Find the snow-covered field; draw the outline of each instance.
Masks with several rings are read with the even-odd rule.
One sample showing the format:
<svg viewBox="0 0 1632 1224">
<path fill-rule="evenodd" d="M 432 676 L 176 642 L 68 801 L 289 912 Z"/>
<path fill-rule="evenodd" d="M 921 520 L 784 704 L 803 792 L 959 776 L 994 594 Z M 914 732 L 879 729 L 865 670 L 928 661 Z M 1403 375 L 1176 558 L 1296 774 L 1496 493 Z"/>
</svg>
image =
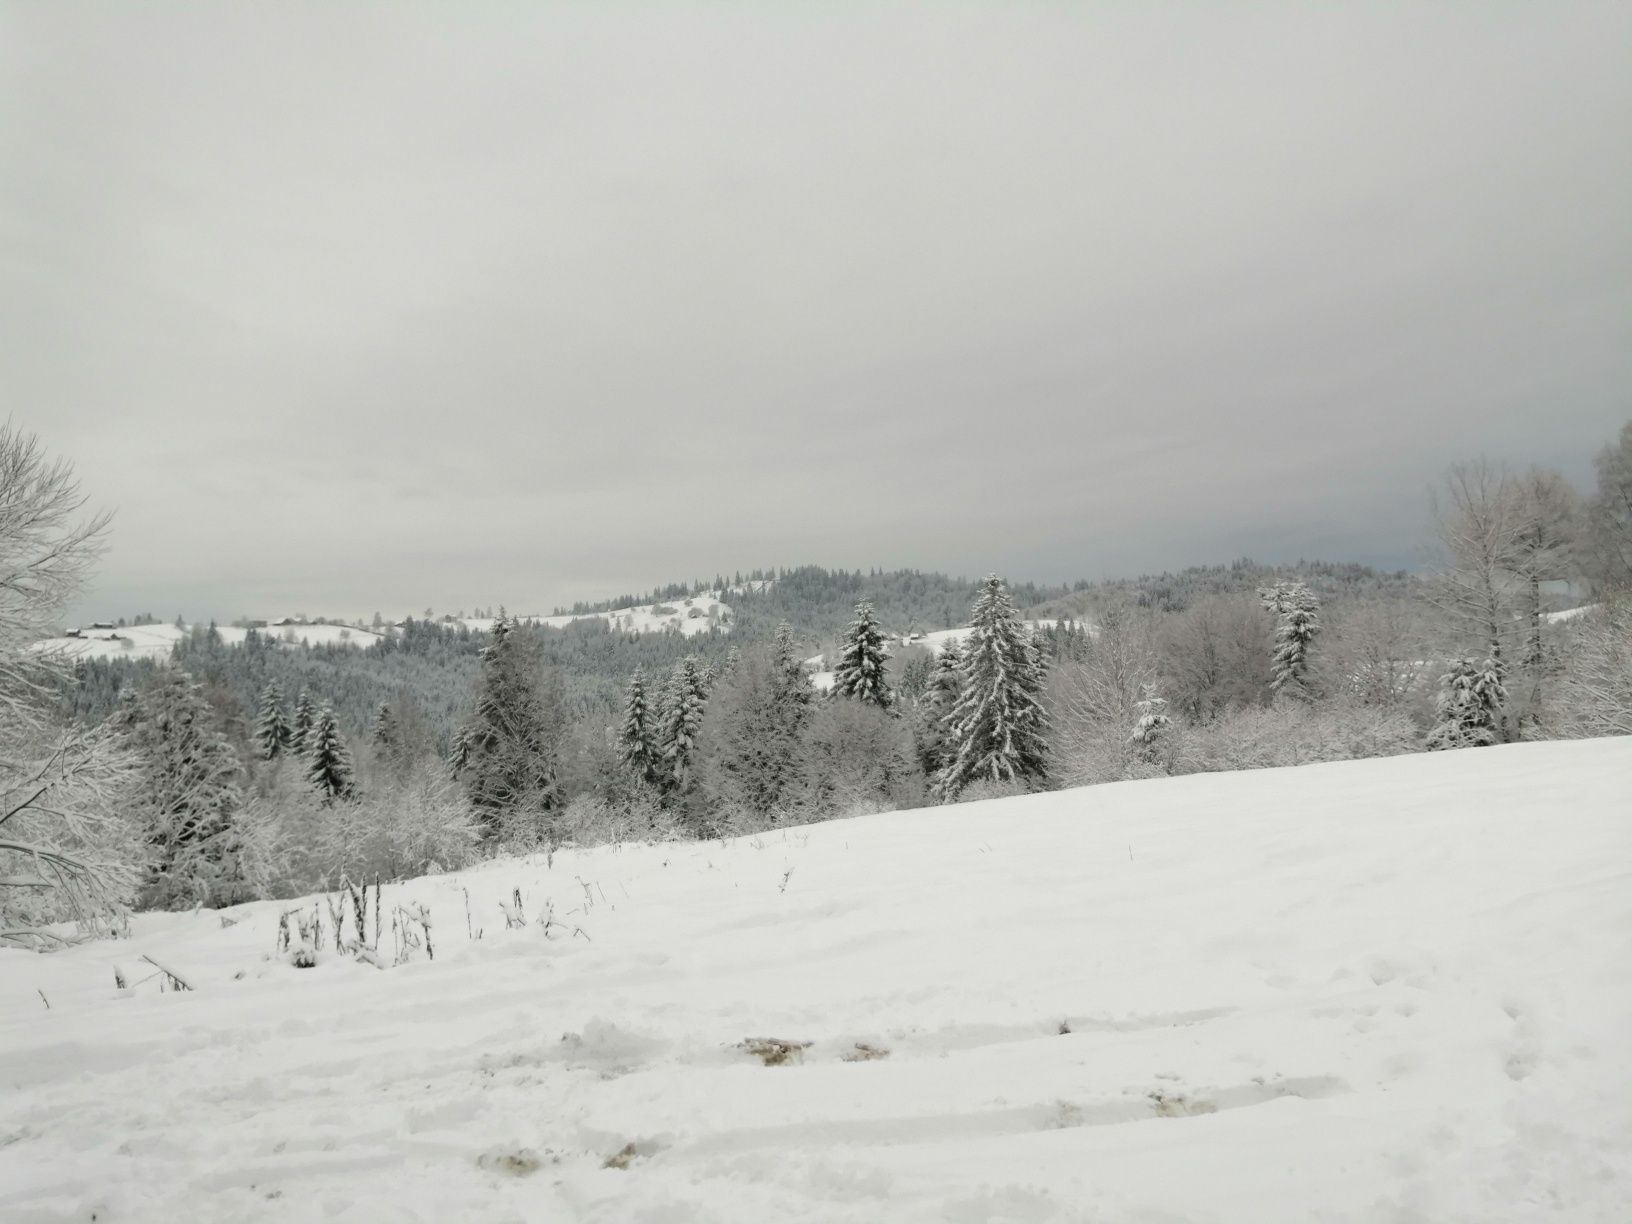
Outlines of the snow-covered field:
<svg viewBox="0 0 1632 1224">
<path fill-rule="evenodd" d="M 44 956 L 0 952 L 0 1219 L 7 1221 L 810 1221 L 1398 1221 L 1619 1221 L 1632 1206 L 1632 739 L 1553 743 L 1144 782 L 850 820 L 735 842 L 599 848 L 386 887 L 385 902 L 428 905 L 436 957 L 381 971 L 327 952 L 314 970 L 273 958 L 279 904 L 244 906 L 227 929 L 212 912 L 139 918 L 133 939 Z M 112 965 L 147 974 L 144 953 L 191 980 L 193 993 L 159 993 L 156 979 L 116 992 Z M 752 1037 L 811 1043 L 774 1066 L 737 1044 Z M 505 930 L 498 902 L 520 888 L 529 925 Z"/>
<path fill-rule="evenodd" d="M 707 632 L 712 626 L 729 631 L 734 612 L 715 591 L 665 604 L 646 605 L 578 616 L 529 616 L 519 618 L 529 623 L 561 628 L 580 619 L 607 620 L 615 630 L 642 633 L 661 632 L 672 629 L 688 636 Z M 78 659 L 143 658 L 168 659 L 177 641 L 191 632 L 191 626 L 184 629 L 169 623 L 134 627 L 82 628 L 77 635 L 46 639 L 33 644 L 32 649 Z M 264 636 L 282 642 L 311 646 L 341 644 L 369 647 L 384 635 L 358 626 L 302 624 L 274 625 L 258 630 Z M 226 645 L 242 645 L 246 629 L 220 625 L 218 631 Z M 465 618 L 461 623 L 472 630 L 489 632 L 494 622 L 491 618 Z"/>
<path fill-rule="evenodd" d="M 177 641 L 191 633 L 192 627 L 179 628 L 172 623 L 108 629 L 84 628 L 75 636 L 45 639 L 32 645 L 35 651 L 60 654 L 76 659 L 142 658 L 168 659 Z M 262 636 L 281 642 L 311 646 L 340 644 L 367 647 L 379 641 L 382 635 L 360 627 L 326 624 L 274 625 L 258 630 Z M 220 625 L 217 631 L 227 645 L 242 645 L 247 629 Z"/>
<path fill-rule="evenodd" d="M 557 616 L 525 616 L 518 618 L 527 623 L 562 628 L 577 621 L 598 619 L 607 621 L 617 631 L 642 633 L 661 632 L 672 629 L 686 635 L 705 633 L 712 627 L 729 630 L 733 616 L 732 608 L 721 600 L 720 592 L 708 592 L 662 604 L 653 604 L 619 608 L 604 612 Z M 474 631 L 489 632 L 494 622 L 492 618 L 468 618 L 461 622 Z"/>
</svg>

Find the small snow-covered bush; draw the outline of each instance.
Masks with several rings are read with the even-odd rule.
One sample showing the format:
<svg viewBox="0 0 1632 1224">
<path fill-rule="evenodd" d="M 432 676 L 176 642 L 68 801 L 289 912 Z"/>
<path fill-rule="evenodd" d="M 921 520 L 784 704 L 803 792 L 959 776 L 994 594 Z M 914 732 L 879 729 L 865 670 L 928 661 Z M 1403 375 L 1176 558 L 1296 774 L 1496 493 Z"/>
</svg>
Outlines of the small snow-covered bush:
<svg viewBox="0 0 1632 1224">
<path fill-rule="evenodd" d="M 612 844 L 644 839 L 649 836 L 657 808 L 656 803 L 648 800 L 632 803 L 620 803 L 588 792 L 574 797 L 566 806 L 559 821 L 562 843 L 585 847 Z"/>
<path fill-rule="evenodd" d="M 470 807 L 451 783 L 431 775 L 418 775 L 392 787 L 373 791 L 358 800 L 324 805 L 317 793 L 300 786 L 251 800 L 243 818 L 245 874 L 265 895 L 291 896 L 337 884 L 342 875 L 358 881 L 373 878 L 397 879 L 459 868 L 477 858 L 481 833 Z"/>
<path fill-rule="evenodd" d="M 1279 702 L 1267 707 L 1236 708 L 1203 726 L 1189 729 L 1181 743 L 1174 773 L 1191 773 L 1264 768 L 1395 755 L 1415 751 L 1420 743 L 1415 725 L 1403 713 L 1339 702 L 1311 705 L 1304 703 Z"/>
</svg>

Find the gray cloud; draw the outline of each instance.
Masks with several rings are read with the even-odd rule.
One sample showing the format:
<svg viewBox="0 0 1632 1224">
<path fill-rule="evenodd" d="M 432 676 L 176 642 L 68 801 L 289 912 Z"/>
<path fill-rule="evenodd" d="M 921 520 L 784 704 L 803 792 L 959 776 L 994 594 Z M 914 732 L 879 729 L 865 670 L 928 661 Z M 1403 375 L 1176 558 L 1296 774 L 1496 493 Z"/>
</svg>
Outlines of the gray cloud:
<svg viewBox="0 0 1632 1224">
<path fill-rule="evenodd" d="M 1289 7 L 907 6 L 437 8 L 12 6 L 0 11 L 0 359 L 10 415 L 74 461 L 94 500 L 118 508 L 114 543 L 84 610 L 363 612 L 499 602 L 528 607 L 761 564 L 916 565 L 1056 580 L 1230 558 L 1320 555 L 1409 564 L 1423 530 L 1425 485 L 1450 461 L 1478 453 L 1587 476 L 1591 454 L 1625 418 L 1632 367 L 1631 9 L 1624 5 L 1468 6 L 1328 11 Z"/>
</svg>

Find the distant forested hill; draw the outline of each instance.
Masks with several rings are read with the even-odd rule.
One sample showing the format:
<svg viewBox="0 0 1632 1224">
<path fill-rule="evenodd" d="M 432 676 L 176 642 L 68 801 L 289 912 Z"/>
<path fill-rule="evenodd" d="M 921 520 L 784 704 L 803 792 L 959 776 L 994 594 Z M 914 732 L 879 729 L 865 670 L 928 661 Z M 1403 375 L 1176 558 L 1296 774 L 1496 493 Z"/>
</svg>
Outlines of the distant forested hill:
<svg viewBox="0 0 1632 1224">
<path fill-rule="evenodd" d="M 784 619 L 794 626 L 800 644 L 812 654 L 826 647 L 851 619 L 856 602 L 870 599 L 881 624 L 891 633 L 924 632 L 966 625 L 975 585 L 967 578 L 914 570 L 848 571 L 805 566 L 716 579 L 717 584 L 677 584 L 568 610 L 578 614 L 688 597 L 709 589 L 722 589 L 735 614 L 732 631 L 633 633 L 614 628 L 604 619 L 585 619 L 560 628 L 536 627 L 545 661 L 561 675 L 563 704 L 574 719 L 611 719 L 630 675 L 638 666 L 656 680 L 688 654 L 718 665 L 732 647 L 768 639 Z M 235 733 L 246 740 L 260 691 L 272 681 L 292 700 L 303 688 L 319 703 L 331 703 L 348 735 L 365 734 L 381 702 L 413 710 L 435 744 L 445 748 L 468 707 L 480 649 L 488 635 L 457 623 L 412 619 L 368 651 L 344 646 L 298 647 L 252 634 L 243 646 L 231 646 L 202 629 L 180 642 L 175 658 L 199 678 Z M 1089 620 L 1120 601 L 1176 612 L 1209 595 L 1243 593 L 1284 575 L 1301 577 L 1330 602 L 1355 597 L 1409 598 L 1418 580 L 1357 565 L 1311 562 L 1277 568 L 1243 560 L 1226 565 L 1191 568 L 1172 574 L 1054 586 L 1017 582 L 1010 587 L 1016 604 L 1034 618 L 1065 616 Z M 80 683 L 63 695 L 70 714 L 96 722 L 113 710 L 122 694 L 152 671 L 153 662 L 115 659 L 87 660 L 77 666 Z"/>
<path fill-rule="evenodd" d="M 824 637 L 840 630 L 851 618 L 857 601 L 870 600 L 882 624 L 894 631 L 943 629 L 965 625 L 976 585 L 972 579 L 909 569 L 860 571 L 832 570 L 807 564 L 795 568 L 761 569 L 686 583 L 672 583 L 652 590 L 558 609 L 557 614 L 586 614 L 676 600 L 718 590 L 735 612 L 735 631 L 739 641 L 766 639 L 783 619 L 809 637 Z M 1010 584 L 1015 601 L 1025 605 L 1064 595 L 1073 588 L 1023 582 Z"/>
</svg>

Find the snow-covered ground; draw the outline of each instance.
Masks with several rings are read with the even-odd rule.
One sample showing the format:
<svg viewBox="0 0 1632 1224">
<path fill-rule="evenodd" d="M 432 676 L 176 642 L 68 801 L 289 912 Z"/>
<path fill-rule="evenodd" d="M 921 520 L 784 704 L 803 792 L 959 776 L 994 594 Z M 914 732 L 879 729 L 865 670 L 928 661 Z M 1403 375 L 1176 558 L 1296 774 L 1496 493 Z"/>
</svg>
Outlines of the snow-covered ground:
<svg viewBox="0 0 1632 1224">
<path fill-rule="evenodd" d="M 168 659 L 177 641 L 189 634 L 193 627 L 179 628 L 173 624 L 157 624 L 135 627 L 83 628 L 74 636 L 47 639 L 34 643 L 32 649 L 79 659 L 136 658 Z M 282 642 L 312 646 L 340 644 L 368 647 L 382 639 L 379 633 L 353 626 L 326 624 L 269 625 L 258 630 L 262 636 Z M 247 629 L 220 625 L 217 630 L 226 645 L 241 645 L 247 635 Z"/>
<path fill-rule="evenodd" d="M 596 619 L 608 621 L 614 630 L 641 633 L 661 632 L 672 629 L 686 635 L 705 633 L 712 627 L 729 630 L 733 616 L 731 607 L 723 602 L 718 592 L 708 592 L 662 604 L 652 604 L 614 609 L 604 612 L 557 616 L 525 616 L 518 618 L 527 623 L 562 628 L 576 621 Z M 468 618 L 461 622 L 473 631 L 491 632 L 493 618 Z"/>
<path fill-rule="evenodd" d="M 1596 610 L 1600 605 L 1594 603 L 1542 614 L 1542 618 L 1546 623 L 1553 624 L 1563 623 Z"/>
<path fill-rule="evenodd" d="M 771 1222 L 1626 1221 L 1632 1193 L 1632 739 L 1541 744 L 1144 782 L 871 817 L 722 843 L 609 847 L 387 886 L 385 901 L 429 906 L 435 955 L 382 971 L 327 952 L 312 970 L 273 957 L 279 904 L 231 912 L 140 917 L 133 939 L 44 956 L 0 952 L 0 1218 L 9 1221 L 518 1221 Z M 113 989 L 116 961 L 132 980 L 150 972 L 144 953 L 192 981 L 192 993 Z M 738 1044 L 756 1037 L 811 1044 L 772 1066 Z M 521 890 L 528 926 L 505 930 L 498 902 Z"/>
</svg>

